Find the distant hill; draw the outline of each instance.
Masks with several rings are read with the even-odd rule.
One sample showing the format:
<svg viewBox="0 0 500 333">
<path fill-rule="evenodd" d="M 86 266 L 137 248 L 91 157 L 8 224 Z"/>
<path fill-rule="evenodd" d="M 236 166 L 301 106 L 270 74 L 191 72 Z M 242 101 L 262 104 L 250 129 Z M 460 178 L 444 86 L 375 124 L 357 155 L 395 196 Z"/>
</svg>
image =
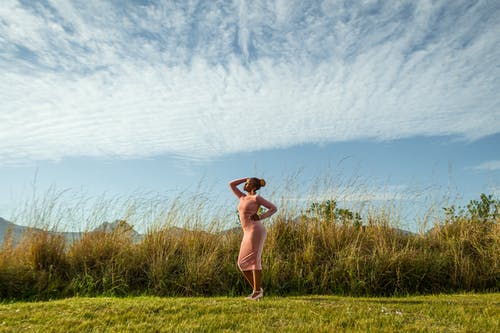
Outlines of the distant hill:
<svg viewBox="0 0 500 333">
<path fill-rule="evenodd" d="M 9 237 L 12 237 L 13 244 L 16 244 L 27 231 L 42 231 L 42 229 L 17 225 L 0 217 L 0 246 L 2 246 L 5 240 L 6 236 L 10 233 Z M 99 232 L 97 231 L 111 232 L 119 228 L 123 228 L 124 231 L 130 231 L 134 241 L 139 241 L 144 237 L 135 230 L 126 221 L 118 220 L 111 223 L 105 222 L 89 232 Z M 81 238 L 84 232 L 52 232 L 52 233 L 64 236 L 67 241 L 72 242 Z"/>
<path fill-rule="evenodd" d="M 13 243 L 16 244 L 27 231 L 43 231 L 42 229 L 17 225 L 0 217 L 0 247 L 5 240 L 6 235 L 11 232 Z M 142 240 L 146 236 L 137 232 L 133 227 L 123 220 L 117 220 L 113 222 L 106 222 L 87 232 L 113 232 L 118 229 L 121 229 L 125 232 L 130 232 L 133 241 L 137 242 Z M 186 233 L 199 233 L 197 232 L 207 233 L 207 231 L 196 231 L 174 226 L 167 227 L 168 232 L 175 236 L 180 237 Z M 69 243 L 79 240 L 86 232 L 52 232 L 55 234 L 62 235 Z M 242 233 L 241 227 L 234 228 L 218 232 L 217 234 L 226 235 L 234 232 L 238 233 Z"/>
<path fill-rule="evenodd" d="M 17 242 L 20 238 L 26 231 L 30 229 L 30 228 L 22 226 L 17 225 L 4 219 L 0 217 L 0 245 L 2 245 L 7 234 L 7 233 L 12 232 L 11 236 L 13 237 L 14 242 Z"/>
<path fill-rule="evenodd" d="M 15 245 L 28 230 L 42 231 L 42 229 L 23 226 L 18 225 L 8 221 L 0 217 L 0 246 L 2 246 L 6 236 L 10 231 L 12 234 L 12 240 Z M 113 222 L 105 222 L 88 232 L 112 232 L 121 227 L 123 231 L 131 232 L 132 239 L 137 242 L 142 240 L 145 235 L 137 232 L 133 227 L 123 220 L 117 220 Z M 69 243 L 79 240 L 84 234 L 84 232 L 53 232 L 56 234 L 62 235 Z M 173 226 L 168 228 L 169 232 L 179 237 L 186 232 L 199 232 Z M 242 233 L 241 227 L 235 227 L 229 229 L 217 232 L 216 234 L 225 236 L 234 233 Z M 391 228 L 397 233 L 407 236 L 415 236 L 417 234 L 407 230 L 396 228 Z M 288 223 L 299 223 L 299 217 L 288 221 Z M 371 227 L 366 226 L 362 226 L 362 229 L 366 230 Z"/>
<path fill-rule="evenodd" d="M 100 225 L 91 231 L 98 232 L 96 231 L 105 232 L 113 232 L 118 229 L 121 228 L 125 231 L 131 231 L 133 235 L 139 235 L 139 233 L 133 229 L 133 227 L 129 225 L 126 221 L 122 220 L 115 220 L 117 221 L 111 223 L 107 222 L 104 222 Z"/>
</svg>

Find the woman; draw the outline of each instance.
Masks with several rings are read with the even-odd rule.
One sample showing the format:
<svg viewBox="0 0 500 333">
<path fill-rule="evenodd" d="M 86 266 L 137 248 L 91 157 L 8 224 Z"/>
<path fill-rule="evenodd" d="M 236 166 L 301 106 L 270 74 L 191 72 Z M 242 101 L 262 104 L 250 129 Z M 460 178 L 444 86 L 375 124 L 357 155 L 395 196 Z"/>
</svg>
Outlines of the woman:
<svg viewBox="0 0 500 333">
<path fill-rule="evenodd" d="M 263 297 L 263 290 L 261 287 L 261 275 L 262 271 L 261 258 L 264 241 L 266 237 L 266 229 L 260 221 L 274 214 L 277 210 L 276 206 L 256 193 L 261 187 L 265 186 L 265 180 L 256 178 L 244 178 L 231 181 L 229 185 L 234 194 L 238 197 L 239 201 L 238 209 L 241 223 L 243 228 L 244 234 L 241 244 L 238 259 L 238 266 L 247 280 L 253 288 L 253 293 L 246 298 L 252 300 L 257 300 Z M 247 195 L 240 191 L 237 186 L 245 182 L 244 189 L 247 193 Z M 268 210 L 260 215 L 258 213 L 260 206 L 265 206 Z"/>
</svg>

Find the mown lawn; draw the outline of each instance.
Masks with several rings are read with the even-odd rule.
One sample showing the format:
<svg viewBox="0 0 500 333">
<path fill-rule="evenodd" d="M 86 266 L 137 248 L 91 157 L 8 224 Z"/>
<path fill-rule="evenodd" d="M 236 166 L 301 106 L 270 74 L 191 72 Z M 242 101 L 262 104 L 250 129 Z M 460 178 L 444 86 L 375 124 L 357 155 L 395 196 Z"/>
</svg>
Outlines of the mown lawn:
<svg viewBox="0 0 500 333">
<path fill-rule="evenodd" d="M 420 332 L 500 332 L 500 294 L 496 294 L 466 294 L 389 298 L 361 298 L 329 296 L 267 297 L 259 302 L 252 302 L 239 298 L 216 297 L 206 298 L 170 298 L 148 297 L 114 298 L 73 298 L 43 302 L 17 302 L 0 304 L 0 332 L 188 332 L 192 331 L 211 332 L 225 331 L 260 332 L 334 332 L 342 331 L 363 332 L 399 332 L 403 331 Z"/>
</svg>

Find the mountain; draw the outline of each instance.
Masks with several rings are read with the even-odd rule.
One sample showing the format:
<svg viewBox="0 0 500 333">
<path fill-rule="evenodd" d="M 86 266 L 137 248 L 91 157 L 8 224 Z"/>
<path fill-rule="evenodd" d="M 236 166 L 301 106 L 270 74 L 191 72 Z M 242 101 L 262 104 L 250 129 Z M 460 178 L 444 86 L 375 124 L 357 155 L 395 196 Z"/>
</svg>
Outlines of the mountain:
<svg viewBox="0 0 500 333">
<path fill-rule="evenodd" d="M 125 232 L 131 232 L 133 237 L 137 237 L 141 235 L 136 231 L 127 222 L 123 220 L 115 220 L 117 221 L 111 223 L 107 222 L 104 222 L 99 226 L 92 230 L 92 231 L 97 232 L 113 232 L 120 229 Z"/>
<path fill-rule="evenodd" d="M 11 237 L 13 244 L 16 244 L 27 231 L 43 231 L 42 229 L 17 225 L 0 217 L 0 248 L 5 240 L 6 236 L 10 233 L 9 238 Z M 145 235 L 138 233 L 133 227 L 123 220 L 117 220 L 113 222 L 104 222 L 100 225 L 89 232 L 114 232 L 118 230 L 124 232 L 130 232 L 133 242 L 138 242 L 142 240 Z M 62 235 L 70 243 L 78 240 L 86 233 L 82 232 L 49 232 L 55 234 Z M 207 232 L 205 231 L 194 231 L 173 226 L 168 228 L 169 233 L 171 233 L 179 237 L 187 232 L 191 233 L 202 232 Z M 218 232 L 217 234 L 224 236 L 234 233 L 242 233 L 241 227 L 236 227 Z M 396 228 L 389 228 L 400 235 L 409 236 L 416 236 L 417 234 L 407 230 Z M 298 217 L 287 222 L 290 223 L 299 223 L 300 218 Z M 361 229 L 367 231 L 371 227 L 367 226 L 362 226 Z"/>
<path fill-rule="evenodd" d="M 2 218 L 0 218 L 0 248 L 5 240 L 6 236 L 11 239 L 13 244 L 16 244 L 27 231 L 43 231 L 42 229 L 17 225 Z M 137 232 L 133 227 L 123 220 L 117 220 L 113 222 L 103 222 L 102 224 L 91 230 L 87 233 L 98 232 L 124 232 L 129 233 L 135 243 L 144 239 L 145 235 Z M 181 237 L 187 233 L 209 233 L 206 231 L 194 230 L 189 230 L 184 228 L 173 226 L 171 226 L 166 229 L 171 234 L 177 237 Z M 79 240 L 86 232 L 55 232 L 49 231 L 49 233 L 61 235 L 70 243 Z M 226 235 L 234 232 L 241 233 L 241 227 L 230 229 L 219 232 L 222 235 Z"/>
<path fill-rule="evenodd" d="M 15 244 L 19 241 L 24 234 L 29 231 L 43 231 L 42 229 L 38 228 L 22 226 L 15 224 L 0 217 L 0 246 L 2 246 L 7 237 Z M 89 232 L 112 232 L 118 229 L 120 229 L 126 232 L 130 232 L 133 240 L 138 241 L 144 237 L 136 231 L 126 221 L 118 220 L 111 223 L 105 222 Z M 61 235 L 68 241 L 73 242 L 81 238 L 84 234 L 84 232 L 54 232 L 50 231 L 50 233 Z"/>
<path fill-rule="evenodd" d="M 24 233 L 30 229 L 30 228 L 22 226 L 17 225 L 4 219 L 0 217 L 0 245 L 2 245 L 8 233 L 12 233 L 10 235 L 15 244 L 18 241 Z"/>
</svg>

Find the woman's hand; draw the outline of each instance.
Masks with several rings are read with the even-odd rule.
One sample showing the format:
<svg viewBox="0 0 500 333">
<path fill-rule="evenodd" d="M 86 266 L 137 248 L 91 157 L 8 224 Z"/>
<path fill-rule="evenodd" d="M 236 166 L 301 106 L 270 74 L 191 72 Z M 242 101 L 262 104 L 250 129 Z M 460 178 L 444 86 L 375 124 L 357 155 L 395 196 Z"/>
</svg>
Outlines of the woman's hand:
<svg viewBox="0 0 500 333">
<path fill-rule="evenodd" d="M 256 213 L 250 216 L 250 218 L 254 221 L 259 221 L 261 219 L 260 216 Z"/>
</svg>

